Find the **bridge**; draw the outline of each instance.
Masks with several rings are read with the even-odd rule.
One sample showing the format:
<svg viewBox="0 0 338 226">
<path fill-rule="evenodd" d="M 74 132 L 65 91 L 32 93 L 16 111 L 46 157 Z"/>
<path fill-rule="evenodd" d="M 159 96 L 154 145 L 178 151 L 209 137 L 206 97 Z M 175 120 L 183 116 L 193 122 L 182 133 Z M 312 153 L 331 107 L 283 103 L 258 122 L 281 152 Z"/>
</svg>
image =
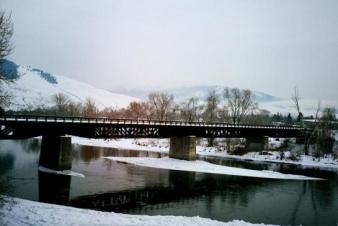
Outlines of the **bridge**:
<svg viewBox="0 0 338 226">
<path fill-rule="evenodd" d="M 285 138 L 300 138 L 304 136 L 307 130 L 303 128 L 294 126 L 259 125 L 247 124 L 214 123 L 200 122 L 166 121 L 152 120 L 117 119 L 105 118 L 65 117 L 26 115 L 5 115 L 0 117 L 0 139 L 24 139 L 33 137 L 42 136 L 41 152 L 40 157 L 40 164 L 53 169 L 70 169 L 71 160 L 71 137 L 65 135 L 70 135 L 88 138 L 101 139 L 126 138 L 170 138 L 170 147 L 169 156 L 175 158 L 189 160 L 196 160 L 196 138 L 246 138 L 247 142 L 247 148 L 251 150 L 262 150 L 267 147 L 268 137 Z M 55 160 L 51 165 L 51 159 Z"/>
</svg>

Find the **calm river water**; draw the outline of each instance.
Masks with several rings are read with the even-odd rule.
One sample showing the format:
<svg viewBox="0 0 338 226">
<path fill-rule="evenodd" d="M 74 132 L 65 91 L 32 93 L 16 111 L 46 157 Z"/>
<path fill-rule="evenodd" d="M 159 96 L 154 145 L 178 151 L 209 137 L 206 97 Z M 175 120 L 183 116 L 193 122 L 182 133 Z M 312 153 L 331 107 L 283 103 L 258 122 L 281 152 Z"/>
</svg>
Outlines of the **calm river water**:
<svg viewBox="0 0 338 226">
<path fill-rule="evenodd" d="M 219 175 L 147 168 L 118 163 L 102 158 L 106 156 L 141 156 L 160 157 L 164 154 L 73 145 L 73 171 L 83 174 L 86 178 L 55 175 L 38 172 L 38 164 L 40 145 L 39 141 L 34 139 L 14 141 L 0 141 L 0 193 L 31 200 L 60 204 L 77 207 L 134 214 L 199 216 L 222 221 L 230 221 L 234 219 L 240 219 L 254 223 L 264 223 L 288 225 L 337 225 L 338 219 L 338 170 L 329 170 L 309 168 L 291 165 L 239 161 L 222 158 L 203 157 L 203 159 L 217 164 L 263 170 L 272 170 L 289 173 L 326 178 L 326 181 L 298 181 L 265 179 Z"/>
</svg>

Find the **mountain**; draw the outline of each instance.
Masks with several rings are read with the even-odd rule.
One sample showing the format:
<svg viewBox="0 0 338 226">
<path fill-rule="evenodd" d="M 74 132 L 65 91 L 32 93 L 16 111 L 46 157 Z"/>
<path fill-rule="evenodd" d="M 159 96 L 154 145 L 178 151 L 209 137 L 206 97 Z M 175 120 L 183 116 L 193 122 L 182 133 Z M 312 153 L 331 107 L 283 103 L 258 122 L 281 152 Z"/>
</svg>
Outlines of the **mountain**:
<svg viewBox="0 0 338 226">
<path fill-rule="evenodd" d="M 120 108 L 125 107 L 132 101 L 138 101 L 139 99 L 131 96 L 120 94 L 110 92 L 106 90 L 97 88 L 88 84 L 62 76 L 49 73 L 39 69 L 17 65 L 13 62 L 5 60 L 0 61 L 0 74 L 10 79 L 12 81 L 3 84 L 3 88 L 11 97 L 11 104 L 6 108 L 11 110 L 32 109 L 39 107 L 48 107 L 53 106 L 53 94 L 61 93 L 67 96 L 70 100 L 78 102 L 84 102 L 88 97 L 95 101 L 99 109 L 104 109 L 105 107 L 109 107 L 117 109 Z"/>
<path fill-rule="evenodd" d="M 208 93 L 213 90 L 215 90 L 218 95 L 222 96 L 223 92 L 226 87 L 222 86 L 190 86 L 192 87 L 174 88 L 172 89 L 158 90 L 158 92 L 165 92 L 170 94 L 174 96 L 176 101 L 179 103 L 189 99 L 189 98 L 193 97 L 197 97 L 199 100 L 204 101 L 207 97 Z M 147 97 L 149 93 L 153 92 L 154 91 L 144 90 L 117 90 L 119 91 L 114 91 L 135 97 L 145 100 Z M 262 92 L 254 91 L 253 92 L 255 98 L 259 103 L 264 102 L 278 101 L 282 99 Z"/>
<path fill-rule="evenodd" d="M 293 114 L 294 116 L 297 114 L 296 109 L 293 103 L 290 98 L 286 99 L 281 98 L 265 93 L 257 91 L 253 91 L 254 96 L 259 105 L 259 109 L 264 109 L 270 111 L 271 113 L 275 113 L 279 112 L 285 115 L 289 113 Z M 221 86 L 192 86 L 190 87 L 178 88 L 159 90 L 154 90 L 157 92 L 166 92 L 174 96 L 177 103 L 180 103 L 192 97 L 197 97 L 201 102 L 205 101 L 208 94 L 211 90 L 216 90 L 218 95 L 222 96 L 223 90 L 227 87 Z M 300 103 L 303 114 L 307 116 L 310 115 L 314 115 L 316 111 L 318 100 L 312 99 L 301 99 Z M 148 94 L 155 91 L 153 90 L 116 90 L 115 92 L 123 93 L 123 94 L 132 96 L 143 100 L 147 99 Z M 338 99 L 333 99 L 331 100 L 321 100 L 322 108 L 327 107 L 334 107 L 338 109 Z"/>
</svg>

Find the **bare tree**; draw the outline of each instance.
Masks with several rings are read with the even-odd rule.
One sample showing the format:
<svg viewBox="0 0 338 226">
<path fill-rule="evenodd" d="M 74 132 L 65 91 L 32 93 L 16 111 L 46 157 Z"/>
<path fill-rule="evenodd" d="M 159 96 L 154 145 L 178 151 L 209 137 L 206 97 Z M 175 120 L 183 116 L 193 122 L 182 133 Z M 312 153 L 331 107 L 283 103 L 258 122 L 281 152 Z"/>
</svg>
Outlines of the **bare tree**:
<svg viewBox="0 0 338 226">
<path fill-rule="evenodd" d="M 137 119 L 146 118 L 145 113 L 145 106 L 142 102 L 138 102 L 134 101 L 129 104 L 129 105 L 125 110 L 125 116 L 128 118 Z"/>
<path fill-rule="evenodd" d="M 62 93 L 57 93 L 52 97 L 53 101 L 55 104 L 55 114 L 58 115 L 66 115 L 67 113 L 67 107 L 69 103 L 69 100 L 67 96 Z"/>
<path fill-rule="evenodd" d="M 204 108 L 203 117 L 204 121 L 209 122 L 217 122 L 219 118 L 218 119 L 219 109 L 220 99 L 215 90 L 211 90 L 213 91 L 210 91 L 206 99 L 206 104 Z"/>
<path fill-rule="evenodd" d="M 254 96 L 250 90 L 241 90 L 237 88 L 231 88 L 233 89 L 226 88 L 224 91 L 224 97 L 226 100 L 230 115 L 233 123 L 240 123 L 247 114 L 254 110 L 258 108 L 258 103 L 255 101 Z"/>
<path fill-rule="evenodd" d="M 298 114 L 297 119 L 298 122 L 302 123 L 303 121 L 303 115 L 300 108 L 300 101 L 301 97 L 300 97 L 298 88 L 296 86 L 294 89 L 294 93 L 292 97 L 291 98 L 296 108 Z"/>
<path fill-rule="evenodd" d="M 219 121 L 219 107 L 220 99 L 215 90 L 211 90 L 213 91 L 210 91 L 206 99 L 206 104 L 202 115 L 205 122 L 215 122 Z M 215 138 L 209 138 L 207 139 L 208 143 L 208 146 L 213 146 Z"/>
<path fill-rule="evenodd" d="M 193 121 L 197 121 L 198 117 L 198 112 L 201 108 L 202 107 L 198 105 L 198 98 L 193 97 L 188 100 L 182 103 L 181 104 L 179 108 L 180 110 L 180 115 L 182 120 L 191 122 Z"/>
<path fill-rule="evenodd" d="M 14 29 L 13 24 L 11 20 L 11 15 L 6 16 L 5 12 L 4 11 L 0 11 L 0 66 L 1 68 L 3 62 L 1 62 L 2 59 L 10 54 L 13 49 L 13 44 L 12 46 L 11 40 L 13 33 Z M 7 81 L 5 75 L 0 74 L 0 114 L 3 114 L 4 112 L 3 108 L 9 105 L 9 103 L 10 95 L 4 91 L 2 86 L 3 81 Z"/>
<path fill-rule="evenodd" d="M 83 116 L 86 117 L 96 117 L 98 114 L 98 109 L 96 104 L 95 101 L 90 98 L 87 98 L 84 103 L 82 111 L 83 111 Z"/>
<path fill-rule="evenodd" d="M 161 120 L 168 120 L 172 114 L 172 112 L 174 109 L 174 98 L 173 96 L 166 93 L 150 93 L 148 97 L 148 102 L 150 106 L 150 108 L 154 110 L 154 115 L 156 119 Z"/>
<path fill-rule="evenodd" d="M 0 85 L 0 115 L 3 114 L 4 114 L 4 108 L 8 106 L 10 103 L 10 95 L 2 89 L 1 83 Z"/>
<path fill-rule="evenodd" d="M 79 102 L 76 103 L 76 102 L 69 101 L 67 107 L 67 115 L 72 116 L 81 116 L 82 108 L 82 104 Z"/>
<path fill-rule="evenodd" d="M 309 148 L 311 141 L 315 139 L 320 129 L 319 117 L 319 113 L 321 108 L 321 101 L 318 101 L 317 106 L 317 107 L 314 119 L 313 125 L 310 131 L 311 131 L 311 133 L 306 134 L 304 142 L 304 151 L 305 155 L 309 155 Z"/>
<path fill-rule="evenodd" d="M 0 15 L 0 59 L 2 59 L 7 56 L 11 53 L 13 49 L 13 45 L 11 41 L 12 36 L 14 31 L 14 27 L 11 19 L 11 15 L 6 16 L 5 12 L 1 10 Z"/>
</svg>

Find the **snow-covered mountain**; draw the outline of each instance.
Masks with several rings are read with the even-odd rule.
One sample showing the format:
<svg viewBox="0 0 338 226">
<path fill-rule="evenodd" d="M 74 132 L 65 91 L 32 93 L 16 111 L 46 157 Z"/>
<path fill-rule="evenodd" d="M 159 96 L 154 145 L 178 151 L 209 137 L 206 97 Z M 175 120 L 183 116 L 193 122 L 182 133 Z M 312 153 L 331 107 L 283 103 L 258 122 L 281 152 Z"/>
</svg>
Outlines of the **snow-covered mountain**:
<svg viewBox="0 0 338 226">
<path fill-rule="evenodd" d="M 88 97 L 95 101 L 99 109 L 104 109 L 105 107 L 109 107 L 117 109 L 120 108 L 125 107 L 132 101 L 138 101 L 139 99 L 131 96 L 120 94 L 110 92 L 106 90 L 97 88 L 85 83 L 62 76 L 48 73 L 42 70 L 24 66 L 19 66 L 12 62 L 2 60 L 0 67 L 0 74 L 12 79 L 12 82 L 6 83 L 3 84 L 3 89 L 11 95 L 11 104 L 6 108 L 11 110 L 32 109 L 39 107 L 49 107 L 54 105 L 52 99 L 55 94 L 61 93 L 67 96 L 71 100 L 77 102 L 84 102 Z"/>
<path fill-rule="evenodd" d="M 174 88 L 173 89 L 157 90 L 160 92 L 165 92 L 170 94 L 174 96 L 176 101 L 179 103 L 187 100 L 192 97 L 197 97 L 199 100 L 204 101 L 207 97 L 210 91 L 215 90 L 218 95 L 222 96 L 223 92 L 226 87 L 222 86 L 190 86 L 192 87 Z M 155 91 L 143 90 L 117 90 L 119 91 L 114 91 L 142 99 L 146 99 L 149 93 L 154 92 Z M 255 97 L 255 99 L 259 102 L 264 102 L 277 101 L 282 99 L 262 92 L 254 91 L 253 93 Z"/>
<path fill-rule="evenodd" d="M 257 91 L 253 91 L 255 98 L 259 105 L 259 109 L 264 109 L 269 111 L 272 113 L 278 113 L 286 114 L 290 113 L 296 115 L 296 109 L 290 97 L 289 99 L 281 98 Z M 218 95 L 222 96 L 223 90 L 227 87 L 221 86 L 193 86 L 189 87 L 161 90 L 156 91 L 162 92 L 166 92 L 174 96 L 177 103 L 183 102 L 192 97 L 197 97 L 201 102 L 205 101 L 208 94 L 211 90 L 215 90 Z M 312 99 L 301 99 L 300 102 L 301 108 L 304 115 L 314 115 L 317 108 L 318 100 Z M 117 92 L 121 93 L 135 97 L 145 100 L 150 92 L 155 92 L 148 90 L 118 90 Z M 333 99 L 331 100 L 321 100 L 321 107 L 334 107 L 338 110 L 338 100 Z"/>
</svg>

